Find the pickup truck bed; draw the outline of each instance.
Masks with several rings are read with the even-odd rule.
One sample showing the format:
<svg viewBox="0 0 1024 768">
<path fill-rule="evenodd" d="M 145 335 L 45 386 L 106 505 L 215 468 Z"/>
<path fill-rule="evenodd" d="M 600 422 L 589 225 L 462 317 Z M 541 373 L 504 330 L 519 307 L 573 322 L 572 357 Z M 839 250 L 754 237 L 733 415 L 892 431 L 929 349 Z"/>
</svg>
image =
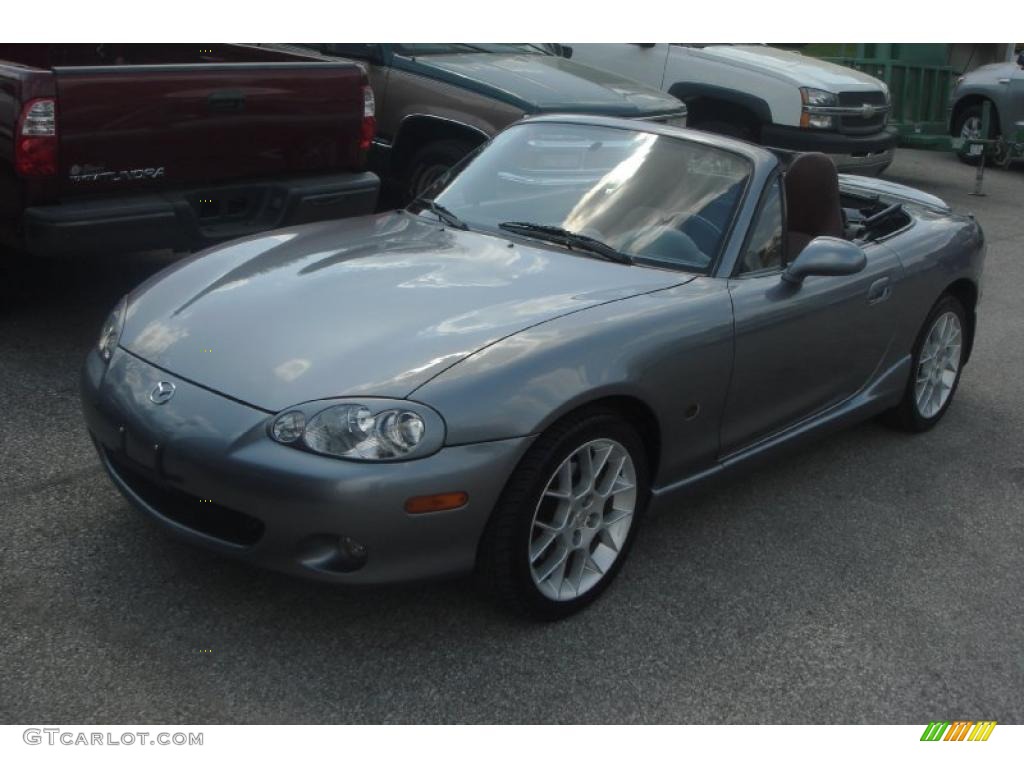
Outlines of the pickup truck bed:
<svg viewBox="0 0 1024 768">
<path fill-rule="evenodd" d="M 373 134 L 372 95 L 363 69 L 353 62 L 325 62 L 298 54 L 240 45 L 0 45 L 0 240 L 35 253 L 125 251 L 158 248 L 186 250 L 280 226 L 372 212 L 380 183 L 365 169 L 365 157 Z"/>
</svg>

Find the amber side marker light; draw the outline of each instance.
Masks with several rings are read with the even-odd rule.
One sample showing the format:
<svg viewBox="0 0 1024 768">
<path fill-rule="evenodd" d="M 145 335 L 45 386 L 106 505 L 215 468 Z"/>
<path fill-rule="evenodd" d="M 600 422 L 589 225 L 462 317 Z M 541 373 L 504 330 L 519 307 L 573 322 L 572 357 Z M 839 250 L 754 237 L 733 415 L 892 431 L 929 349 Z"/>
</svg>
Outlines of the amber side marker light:
<svg viewBox="0 0 1024 768">
<path fill-rule="evenodd" d="M 413 514 L 451 510 L 464 506 L 468 501 L 468 494 L 464 492 L 451 492 L 447 493 L 413 497 L 405 501 L 405 509 L 407 513 Z"/>
</svg>

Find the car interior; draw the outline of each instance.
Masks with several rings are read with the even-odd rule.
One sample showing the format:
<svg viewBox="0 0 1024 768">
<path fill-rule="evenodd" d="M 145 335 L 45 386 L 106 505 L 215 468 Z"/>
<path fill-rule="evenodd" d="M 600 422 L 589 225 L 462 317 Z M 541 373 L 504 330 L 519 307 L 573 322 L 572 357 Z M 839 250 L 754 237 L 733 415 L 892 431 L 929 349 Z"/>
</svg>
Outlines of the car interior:
<svg viewBox="0 0 1024 768">
<path fill-rule="evenodd" d="M 887 204 L 874 195 L 865 195 L 841 190 L 836 166 L 829 157 L 821 153 L 778 153 L 786 168 L 784 178 L 787 224 L 787 262 L 794 260 L 812 239 L 821 236 L 839 237 L 856 242 L 871 242 L 895 233 L 911 224 L 911 218 L 900 203 Z"/>
</svg>

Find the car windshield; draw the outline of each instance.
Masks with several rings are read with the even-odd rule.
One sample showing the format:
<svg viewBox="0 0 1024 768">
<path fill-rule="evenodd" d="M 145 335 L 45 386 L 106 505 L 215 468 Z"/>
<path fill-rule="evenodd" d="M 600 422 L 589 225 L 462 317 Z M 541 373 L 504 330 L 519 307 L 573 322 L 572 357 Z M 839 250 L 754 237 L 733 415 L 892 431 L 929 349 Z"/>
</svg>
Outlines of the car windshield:
<svg viewBox="0 0 1024 768">
<path fill-rule="evenodd" d="M 548 52 L 538 46 L 530 43 L 441 43 L 407 44 L 394 44 L 394 51 L 408 57 L 446 54 L 461 53 L 525 53 L 544 54 Z"/>
<path fill-rule="evenodd" d="M 528 236 L 542 226 L 550 236 L 555 229 L 585 237 L 636 261 L 703 272 L 711 268 L 721 249 L 751 172 L 751 162 L 739 155 L 692 141 L 643 131 L 570 123 L 543 122 L 517 125 L 498 135 L 479 155 L 461 166 L 427 194 L 449 214 L 473 228 L 506 231 Z"/>
</svg>

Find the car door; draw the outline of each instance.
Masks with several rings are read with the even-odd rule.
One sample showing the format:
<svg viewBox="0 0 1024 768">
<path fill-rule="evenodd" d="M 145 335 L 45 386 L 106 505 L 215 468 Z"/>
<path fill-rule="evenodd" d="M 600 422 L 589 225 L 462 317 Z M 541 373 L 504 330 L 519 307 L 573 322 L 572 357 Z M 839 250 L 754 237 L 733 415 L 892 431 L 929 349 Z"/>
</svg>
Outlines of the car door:
<svg viewBox="0 0 1024 768">
<path fill-rule="evenodd" d="M 721 435 L 722 456 L 727 456 L 823 411 L 854 395 L 869 381 L 883 359 L 895 330 L 895 305 L 891 292 L 901 265 L 893 252 L 879 243 L 862 245 L 868 263 L 862 272 L 845 276 L 808 276 L 799 287 L 781 280 L 785 248 L 784 199 L 781 178 L 767 186 L 750 237 L 728 284 L 734 311 L 734 368 L 723 416 Z"/>
</svg>

